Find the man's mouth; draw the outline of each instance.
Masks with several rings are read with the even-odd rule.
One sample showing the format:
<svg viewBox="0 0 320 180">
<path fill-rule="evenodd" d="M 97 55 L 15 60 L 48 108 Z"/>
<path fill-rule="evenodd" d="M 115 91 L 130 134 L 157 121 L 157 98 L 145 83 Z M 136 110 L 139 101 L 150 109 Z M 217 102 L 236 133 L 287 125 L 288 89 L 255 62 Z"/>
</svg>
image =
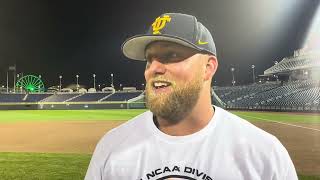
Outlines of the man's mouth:
<svg viewBox="0 0 320 180">
<path fill-rule="evenodd" d="M 162 81 L 154 81 L 153 83 L 152 81 L 152 86 L 156 89 L 161 89 L 166 88 L 172 85 L 171 84 L 170 82 Z"/>
</svg>

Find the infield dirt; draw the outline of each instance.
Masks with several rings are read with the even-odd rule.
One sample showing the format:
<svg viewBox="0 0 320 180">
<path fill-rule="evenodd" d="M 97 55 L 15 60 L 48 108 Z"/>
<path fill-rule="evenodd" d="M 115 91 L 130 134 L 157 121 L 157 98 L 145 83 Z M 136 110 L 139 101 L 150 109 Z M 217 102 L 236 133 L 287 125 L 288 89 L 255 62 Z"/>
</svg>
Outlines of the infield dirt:
<svg viewBox="0 0 320 180">
<path fill-rule="evenodd" d="M 64 122 L 25 122 L 3 123 L 0 124 L 0 152 L 43 152 L 66 153 L 92 153 L 98 140 L 109 130 L 121 124 L 126 121 L 96 121 L 92 122 L 82 121 L 66 121 Z M 275 123 L 269 122 L 254 122 L 255 125 L 276 136 L 283 144 L 287 149 L 299 173 L 311 175 L 320 175 L 320 131 L 313 130 Z M 309 127 L 320 130 L 320 124 L 312 124 L 294 123 L 297 125 L 305 127 Z"/>
</svg>

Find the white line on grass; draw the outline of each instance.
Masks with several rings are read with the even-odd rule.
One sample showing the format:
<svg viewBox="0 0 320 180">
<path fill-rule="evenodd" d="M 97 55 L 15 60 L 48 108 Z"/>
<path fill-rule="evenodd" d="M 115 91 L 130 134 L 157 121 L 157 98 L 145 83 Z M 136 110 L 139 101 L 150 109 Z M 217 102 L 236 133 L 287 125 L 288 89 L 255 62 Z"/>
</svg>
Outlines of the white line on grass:
<svg viewBox="0 0 320 180">
<path fill-rule="evenodd" d="M 301 128 L 306 129 L 312 130 L 320 132 L 320 129 L 311 128 L 297 125 L 286 123 L 275 121 L 268 119 L 261 118 L 252 116 L 245 115 L 241 115 L 241 116 L 245 116 L 246 117 L 258 119 L 271 122 L 276 123 L 277 123 L 290 126 Z"/>
</svg>

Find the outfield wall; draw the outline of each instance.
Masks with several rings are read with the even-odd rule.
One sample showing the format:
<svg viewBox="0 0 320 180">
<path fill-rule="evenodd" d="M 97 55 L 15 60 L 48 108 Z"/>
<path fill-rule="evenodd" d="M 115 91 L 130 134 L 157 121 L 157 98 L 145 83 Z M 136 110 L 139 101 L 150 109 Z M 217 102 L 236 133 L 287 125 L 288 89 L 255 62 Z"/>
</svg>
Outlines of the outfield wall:
<svg viewBox="0 0 320 180">
<path fill-rule="evenodd" d="M 231 110 L 243 110 L 260 111 L 268 111 L 285 112 L 319 112 L 320 114 L 320 106 L 265 106 L 259 105 L 261 106 L 226 106 L 226 109 Z"/>
<path fill-rule="evenodd" d="M 49 109 L 56 110 L 73 110 L 96 109 L 146 109 L 146 104 L 142 101 L 135 102 L 123 101 L 110 101 L 108 102 L 51 102 L 27 103 L 0 103 L 0 110 L 51 110 Z M 262 111 L 269 111 L 290 112 L 316 112 L 320 113 L 320 106 L 224 106 L 223 109 L 234 110 L 239 110 Z M 221 106 L 218 103 L 217 106 Z"/>
</svg>

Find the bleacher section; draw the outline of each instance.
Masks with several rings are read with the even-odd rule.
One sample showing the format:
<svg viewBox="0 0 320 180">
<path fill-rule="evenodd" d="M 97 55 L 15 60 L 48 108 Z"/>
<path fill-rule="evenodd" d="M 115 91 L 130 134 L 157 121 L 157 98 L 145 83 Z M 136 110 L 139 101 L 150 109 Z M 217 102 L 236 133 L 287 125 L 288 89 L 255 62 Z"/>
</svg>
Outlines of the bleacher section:
<svg viewBox="0 0 320 180">
<path fill-rule="evenodd" d="M 4 103 L 13 102 L 23 102 L 22 100 L 25 96 L 25 94 L 0 94 L 0 102 L 6 102 Z"/>
<path fill-rule="evenodd" d="M 82 95 L 74 98 L 74 99 L 69 100 L 66 102 L 85 102 L 94 101 L 98 101 L 112 94 L 110 93 L 86 93 Z"/>
<path fill-rule="evenodd" d="M 143 92 L 117 92 L 113 94 L 107 98 L 102 101 L 127 101 L 140 95 Z"/>
<path fill-rule="evenodd" d="M 267 110 L 306 111 L 320 112 L 320 84 L 319 80 L 315 81 L 307 80 L 302 81 L 296 81 L 283 83 L 277 82 L 269 82 L 258 84 L 253 84 L 246 86 L 217 87 L 213 87 L 215 94 L 221 99 L 222 103 L 228 109 L 244 109 Z M 99 107 L 122 108 L 137 107 L 144 108 L 144 99 L 142 91 L 127 92 L 121 91 L 114 92 L 79 93 L 46 93 L 14 94 L 0 93 L 0 103 L 3 106 L 7 104 L 11 107 L 12 103 L 21 105 L 22 109 L 27 102 L 27 106 L 34 105 L 33 108 L 42 107 L 49 109 L 55 107 L 68 108 Z"/>
<path fill-rule="evenodd" d="M 52 94 L 28 94 L 28 95 L 23 98 L 25 98 L 24 102 L 37 102 L 42 100 L 48 97 L 54 95 Z"/>
<path fill-rule="evenodd" d="M 276 99 L 272 101 L 266 103 L 266 105 L 277 106 L 319 106 L 320 96 L 320 87 L 315 87 L 311 88 L 308 88 L 302 89 L 293 93 L 285 95 L 281 98 Z"/>
<path fill-rule="evenodd" d="M 221 87 L 215 87 L 214 90 L 217 95 L 222 99 L 222 101 L 228 104 L 229 104 L 238 100 L 248 98 L 249 96 L 253 96 L 256 94 L 263 92 L 268 91 L 277 87 L 280 86 L 280 83 L 265 83 L 267 84 L 255 85 L 257 84 L 245 86 L 241 86 Z"/>
<path fill-rule="evenodd" d="M 43 102 L 63 102 L 68 100 L 76 96 L 78 96 L 81 94 L 77 93 L 56 93 L 58 94 L 53 94 L 53 95 L 46 98 L 40 101 Z"/>
<path fill-rule="evenodd" d="M 52 94 L 48 93 L 30 94 L 0 94 L 0 103 L 17 102 L 17 103 L 21 102 L 99 102 L 104 101 L 102 102 L 113 101 L 127 101 L 129 100 L 137 97 L 143 93 L 142 91 L 128 92 L 121 92 L 119 91 L 114 93 L 110 92 L 106 92 L 86 93 L 58 93 Z"/>
<path fill-rule="evenodd" d="M 246 87 L 242 86 L 222 87 L 216 87 L 214 91 L 218 94 L 222 101 L 226 103 L 229 108 L 244 109 L 261 109 L 265 108 L 270 109 L 280 109 L 284 108 L 288 110 L 320 109 L 320 87 L 319 82 L 315 81 L 296 81 L 283 84 L 282 85 L 277 83 L 273 84 L 259 84 L 251 85 Z"/>
</svg>

